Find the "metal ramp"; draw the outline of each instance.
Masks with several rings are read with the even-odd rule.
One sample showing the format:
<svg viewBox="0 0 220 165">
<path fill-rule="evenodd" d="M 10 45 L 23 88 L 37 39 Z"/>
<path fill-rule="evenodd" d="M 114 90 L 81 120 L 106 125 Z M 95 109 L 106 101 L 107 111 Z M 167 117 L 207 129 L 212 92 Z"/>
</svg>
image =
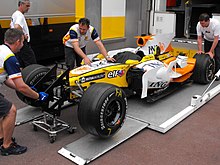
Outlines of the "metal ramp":
<svg viewBox="0 0 220 165">
<path fill-rule="evenodd" d="M 128 105 L 129 107 L 128 112 L 128 116 L 135 119 L 145 122 L 149 124 L 148 128 L 155 130 L 162 133 L 166 133 L 169 129 L 173 128 L 173 127 L 195 111 L 207 102 L 208 101 L 204 101 L 198 106 L 191 106 L 191 99 L 194 93 L 195 94 L 201 94 L 208 86 L 209 85 L 191 84 L 187 84 L 183 86 L 182 87 L 182 88 L 177 90 L 177 91 L 153 103 L 146 103 L 145 101 L 138 98 L 133 98 L 128 100 Z M 210 95 L 210 99 L 217 95 L 220 91 L 220 86 L 218 81 L 214 82 L 211 88 L 207 94 Z"/>
<path fill-rule="evenodd" d="M 17 112 L 16 122 L 15 125 L 18 126 L 24 123 L 26 123 L 33 120 L 33 119 L 42 114 L 42 112 L 40 108 L 30 106 L 26 106 L 26 107 L 19 109 Z"/>
<path fill-rule="evenodd" d="M 77 164 L 82 165 L 86 164 L 90 162 L 105 153 L 118 145 L 131 137 L 148 126 L 148 124 L 129 118 L 127 118 L 125 123 L 121 129 L 116 135 L 109 139 L 101 139 L 89 134 L 73 142 L 62 148 L 58 151 L 58 153 L 69 159 Z"/>
<path fill-rule="evenodd" d="M 157 131 L 163 133 L 167 132 L 168 130 L 172 128 L 199 108 L 206 103 L 220 92 L 220 87 L 219 82 L 214 82 L 207 94 L 206 100 L 201 100 L 196 106 L 192 106 L 191 103 L 192 94 L 201 94 L 201 91 L 204 91 L 208 86 L 196 84 L 191 84 L 183 86 L 183 87 L 170 95 L 163 98 L 155 103 L 147 103 L 139 98 L 135 97 L 128 99 L 128 109 L 127 118 L 125 123 L 122 128 L 113 138 L 102 140 L 98 139 L 91 135 L 87 135 L 67 145 L 59 150 L 58 153 L 77 164 L 81 165 L 86 164 L 97 158 L 126 140 L 133 136 L 137 133 L 145 128 L 149 128 Z"/>
</svg>

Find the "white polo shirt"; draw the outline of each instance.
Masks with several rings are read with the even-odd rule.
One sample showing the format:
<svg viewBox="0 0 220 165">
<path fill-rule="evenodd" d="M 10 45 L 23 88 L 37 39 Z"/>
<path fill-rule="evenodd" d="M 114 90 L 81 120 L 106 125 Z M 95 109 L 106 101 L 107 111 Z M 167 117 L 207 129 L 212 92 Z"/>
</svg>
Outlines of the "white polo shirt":
<svg viewBox="0 0 220 165">
<path fill-rule="evenodd" d="M 17 59 L 14 54 L 10 49 L 8 46 L 3 44 L 4 45 L 0 45 L 0 84 L 4 82 L 5 81 L 7 77 L 12 79 L 16 78 L 20 78 L 22 75 L 21 76 L 20 66 L 17 60 Z"/>
<path fill-rule="evenodd" d="M 17 24 L 21 26 L 23 30 L 24 34 L 28 36 L 27 42 L 30 42 L 30 36 L 28 26 L 26 20 L 24 16 L 24 14 L 23 14 L 18 10 L 16 11 L 12 14 L 12 16 L 10 26 L 12 28 L 14 28 L 15 24 Z"/>
<path fill-rule="evenodd" d="M 204 35 L 204 39 L 205 39 L 212 42 L 213 40 L 214 42 L 214 37 L 217 36 L 219 36 L 219 41 L 220 39 L 220 24 L 218 20 L 216 19 L 210 18 L 210 22 L 208 27 L 202 27 L 199 21 L 196 28 L 197 30 L 197 34 L 198 36 L 202 36 L 202 34 Z"/>
</svg>

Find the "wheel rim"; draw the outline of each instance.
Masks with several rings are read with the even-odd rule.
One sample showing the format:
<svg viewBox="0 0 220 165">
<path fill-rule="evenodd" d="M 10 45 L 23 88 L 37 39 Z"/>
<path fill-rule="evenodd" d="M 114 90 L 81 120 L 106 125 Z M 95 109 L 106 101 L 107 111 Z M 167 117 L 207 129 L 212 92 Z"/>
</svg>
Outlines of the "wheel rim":
<svg viewBox="0 0 220 165">
<path fill-rule="evenodd" d="M 109 127 L 113 127 L 118 124 L 119 121 L 120 123 L 121 112 L 122 114 L 122 108 L 120 102 L 117 100 L 113 100 L 115 101 L 110 102 L 105 112 L 105 122 L 108 126 Z"/>
<path fill-rule="evenodd" d="M 214 73 L 214 68 L 215 70 L 214 66 L 215 67 L 213 63 L 214 62 L 210 62 L 210 63 L 207 70 L 207 77 L 208 81 L 211 81 L 213 79 Z"/>
</svg>

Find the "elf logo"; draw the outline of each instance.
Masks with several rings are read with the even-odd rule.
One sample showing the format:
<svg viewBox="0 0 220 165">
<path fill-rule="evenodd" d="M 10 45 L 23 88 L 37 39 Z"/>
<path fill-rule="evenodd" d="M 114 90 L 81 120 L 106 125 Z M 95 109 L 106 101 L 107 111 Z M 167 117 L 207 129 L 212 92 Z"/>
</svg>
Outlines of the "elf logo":
<svg viewBox="0 0 220 165">
<path fill-rule="evenodd" d="M 116 70 L 109 72 L 107 75 L 108 78 L 114 78 L 118 76 L 122 77 L 124 75 L 125 71 L 123 70 Z"/>
</svg>

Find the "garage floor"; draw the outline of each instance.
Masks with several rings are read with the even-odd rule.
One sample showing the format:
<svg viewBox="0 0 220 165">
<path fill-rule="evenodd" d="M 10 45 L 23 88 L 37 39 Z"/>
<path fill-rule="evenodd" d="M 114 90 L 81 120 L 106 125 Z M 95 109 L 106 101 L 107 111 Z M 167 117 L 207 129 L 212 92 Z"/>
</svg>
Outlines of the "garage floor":
<svg viewBox="0 0 220 165">
<path fill-rule="evenodd" d="M 178 165 L 187 164 L 192 165 L 196 164 L 205 165 L 209 164 L 216 165 L 220 163 L 220 119 L 220 109 L 219 111 L 220 103 L 220 95 L 218 95 L 205 105 L 172 129 L 164 134 L 148 129 L 143 130 L 131 138 L 105 154 L 90 163 L 96 165 L 120 164 L 133 165 L 159 164 L 167 165 L 173 164 Z M 28 152 L 22 155 L 16 156 L 10 156 L 6 157 L 0 156 L 1 165 L 11 164 L 20 165 L 39 165 L 50 164 L 57 165 L 63 164 L 67 165 L 73 163 L 56 152 L 66 145 L 67 145 L 86 135 L 86 134 L 80 127 L 77 120 L 76 109 L 75 107 L 70 107 L 62 111 L 61 118 L 75 126 L 77 126 L 77 130 L 73 135 L 65 131 L 58 134 L 57 139 L 52 145 L 49 141 L 48 134 L 41 130 L 34 132 L 31 124 L 26 124 L 16 127 L 14 135 L 19 144 L 28 146 Z M 19 101 L 14 91 L 11 90 L 4 86 L 0 88 L 0 92 L 4 94 L 8 98 L 20 109 L 27 106 L 25 104 Z M 40 112 L 36 108 L 36 114 Z M 161 103 L 165 100 L 162 100 Z"/>
</svg>

